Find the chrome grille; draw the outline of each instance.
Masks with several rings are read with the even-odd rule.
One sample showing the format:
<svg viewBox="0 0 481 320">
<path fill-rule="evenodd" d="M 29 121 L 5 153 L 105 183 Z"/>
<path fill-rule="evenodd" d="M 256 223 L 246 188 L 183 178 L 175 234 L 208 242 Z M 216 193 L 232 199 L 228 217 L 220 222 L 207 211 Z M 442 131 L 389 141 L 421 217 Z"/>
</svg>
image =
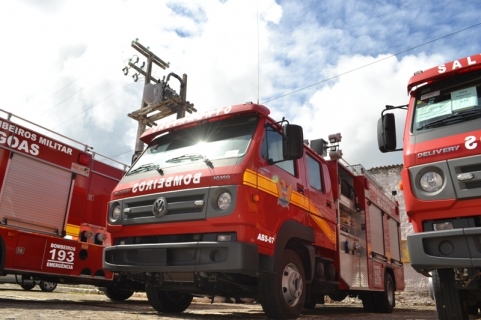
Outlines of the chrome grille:
<svg viewBox="0 0 481 320">
<path fill-rule="evenodd" d="M 124 225 L 128 225 L 142 223 L 155 223 L 173 221 L 191 220 L 200 219 L 205 219 L 206 213 L 206 205 L 208 194 L 208 188 L 203 188 L 199 189 L 193 189 L 160 193 L 158 194 L 127 198 L 121 201 L 122 211 L 122 220 Z M 166 201 L 166 209 L 164 214 L 160 216 L 155 216 L 153 212 L 154 201 L 163 197 Z"/>
<path fill-rule="evenodd" d="M 448 164 L 452 181 L 455 189 L 456 195 L 458 199 L 478 197 L 481 196 L 481 156 L 473 156 L 469 157 L 461 158 L 458 159 L 448 160 Z M 471 173 L 473 178 L 469 180 L 460 181 L 457 176 L 462 173 L 464 174 Z"/>
</svg>

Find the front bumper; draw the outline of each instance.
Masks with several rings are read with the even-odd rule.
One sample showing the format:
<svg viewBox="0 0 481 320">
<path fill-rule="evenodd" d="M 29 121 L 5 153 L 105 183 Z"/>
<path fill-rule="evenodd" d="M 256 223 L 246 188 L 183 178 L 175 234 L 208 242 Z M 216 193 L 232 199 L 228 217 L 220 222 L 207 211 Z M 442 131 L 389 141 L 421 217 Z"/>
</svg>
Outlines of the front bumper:
<svg viewBox="0 0 481 320">
<path fill-rule="evenodd" d="M 184 272 L 188 273 L 197 272 L 212 272 L 239 273 L 254 276 L 258 276 L 259 266 L 259 255 L 257 245 L 235 242 L 207 242 L 192 242 L 153 244 L 119 245 L 105 248 L 103 264 L 104 269 L 115 272 Z"/>
<path fill-rule="evenodd" d="M 481 227 L 463 228 L 441 231 L 423 232 L 407 236 L 407 244 L 412 267 L 418 272 L 424 274 L 432 270 L 446 268 L 477 268 L 481 267 Z"/>
</svg>

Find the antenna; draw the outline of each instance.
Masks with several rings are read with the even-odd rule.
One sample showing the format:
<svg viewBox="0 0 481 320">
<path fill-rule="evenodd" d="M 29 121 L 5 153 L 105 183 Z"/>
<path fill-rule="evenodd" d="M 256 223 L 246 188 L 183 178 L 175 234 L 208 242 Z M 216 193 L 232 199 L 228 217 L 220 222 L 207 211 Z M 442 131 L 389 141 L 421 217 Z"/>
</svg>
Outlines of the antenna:
<svg viewBox="0 0 481 320">
<path fill-rule="evenodd" d="M 258 73 L 257 77 L 258 85 L 257 100 L 257 104 L 259 104 L 259 88 L 260 84 L 259 83 L 260 65 L 260 61 L 259 54 L 260 56 L 259 49 L 259 19 L 258 4 L 258 0 L 257 2 L 257 40 L 258 58 Z"/>
</svg>

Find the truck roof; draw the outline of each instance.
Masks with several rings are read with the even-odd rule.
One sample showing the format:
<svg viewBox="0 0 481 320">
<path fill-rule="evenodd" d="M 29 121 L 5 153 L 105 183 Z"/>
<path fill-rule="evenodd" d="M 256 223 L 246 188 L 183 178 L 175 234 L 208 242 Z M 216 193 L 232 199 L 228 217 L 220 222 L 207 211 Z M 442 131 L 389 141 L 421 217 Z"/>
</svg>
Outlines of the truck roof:
<svg viewBox="0 0 481 320">
<path fill-rule="evenodd" d="M 455 60 L 424 71 L 420 71 L 415 73 L 410 79 L 407 87 L 408 93 L 415 87 L 428 82 L 435 82 L 447 78 L 451 77 L 455 75 L 465 73 L 479 69 L 481 69 L 481 54 L 476 54 L 474 55 Z"/>
<path fill-rule="evenodd" d="M 186 117 L 162 123 L 147 130 L 143 133 L 140 139 L 147 144 L 160 134 L 167 132 L 179 127 L 186 126 L 199 121 L 213 119 L 227 116 L 230 114 L 236 114 L 250 112 L 257 112 L 267 117 L 270 113 L 269 109 L 263 105 L 255 104 L 251 102 L 248 102 L 244 104 L 224 107 L 208 110 L 204 112 L 199 112 Z"/>
</svg>

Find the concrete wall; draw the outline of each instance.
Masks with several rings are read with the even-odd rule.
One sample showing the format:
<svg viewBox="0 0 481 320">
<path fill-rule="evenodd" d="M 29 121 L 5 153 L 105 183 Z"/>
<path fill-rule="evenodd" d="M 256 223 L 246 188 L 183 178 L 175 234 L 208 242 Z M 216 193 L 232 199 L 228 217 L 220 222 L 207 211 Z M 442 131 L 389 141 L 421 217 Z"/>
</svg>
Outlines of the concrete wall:
<svg viewBox="0 0 481 320">
<path fill-rule="evenodd" d="M 406 242 L 406 237 L 413 232 L 412 224 L 407 221 L 407 217 L 403 192 L 399 188 L 399 183 L 401 180 L 401 171 L 403 167 L 402 165 L 394 165 L 390 166 L 378 167 L 367 170 L 371 175 L 382 184 L 384 191 L 389 194 L 392 194 L 392 191 L 396 191 L 396 195 L 391 197 L 393 200 L 398 201 L 399 205 L 401 221 L 401 235 L 403 247 L 402 251 L 405 274 L 405 278 L 406 290 L 428 290 L 428 278 L 425 277 L 412 269 L 409 262 L 409 257 L 405 246 Z"/>
</svg>

